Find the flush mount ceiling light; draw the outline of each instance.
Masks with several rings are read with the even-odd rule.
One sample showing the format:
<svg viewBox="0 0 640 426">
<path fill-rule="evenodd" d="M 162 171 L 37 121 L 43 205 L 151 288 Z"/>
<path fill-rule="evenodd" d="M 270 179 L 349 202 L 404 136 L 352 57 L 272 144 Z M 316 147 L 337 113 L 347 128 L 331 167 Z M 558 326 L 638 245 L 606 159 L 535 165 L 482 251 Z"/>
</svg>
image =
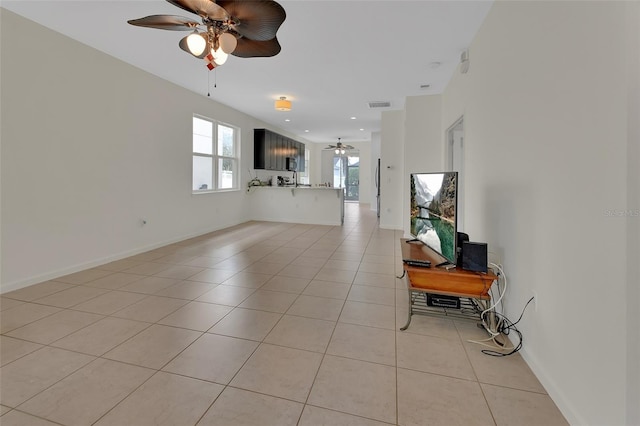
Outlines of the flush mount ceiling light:
<svg viewBox="0 0 640 426">
<path fill-rule="evenodd" d="M 278 101 L 277 99 L 275 102 L 275 109 L 279 111 L 291 111 L 291 101 L 287 100 L 285 96 L 281 96 Z"/>
<path fill-rule="evenodd" d="M 178 41 L 181 49 L 198 58 L 205 59 L 205 63 L 209 70 L 225 63 L 230 54 L 241 58 L 275 56 L 280 52 L 281 47 L 276 37 L 277 31 L 287 16 L 281 5 L 272 0 L 249 1 L 229 0 L 167 0 L 171 4 L 199 16 L 201 22 L 188 18 L 172 15 L 154 15 L 128 21 L 130 25 L 176 31 L 194 31 L 189 35 Z"/>
</svg>

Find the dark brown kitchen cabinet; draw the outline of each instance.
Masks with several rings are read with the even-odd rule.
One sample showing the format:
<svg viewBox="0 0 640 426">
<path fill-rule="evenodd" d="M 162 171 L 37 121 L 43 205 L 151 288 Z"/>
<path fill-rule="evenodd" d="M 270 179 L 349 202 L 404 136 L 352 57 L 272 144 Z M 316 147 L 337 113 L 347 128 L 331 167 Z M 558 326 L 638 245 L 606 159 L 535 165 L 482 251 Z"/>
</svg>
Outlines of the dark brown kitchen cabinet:
<svg viewBox="0 0 640 426">
<path fill-rule="evenodd" d="M 258 169 L 282 171 L 286 170 L 287 161 L 286 157 L 294 157 L 297 161 L 297 171 L 304 172 L 304 164 L 305 146 L 304 144 L 266 129 L 254 129 L 254 169 Z"/>
</svg>

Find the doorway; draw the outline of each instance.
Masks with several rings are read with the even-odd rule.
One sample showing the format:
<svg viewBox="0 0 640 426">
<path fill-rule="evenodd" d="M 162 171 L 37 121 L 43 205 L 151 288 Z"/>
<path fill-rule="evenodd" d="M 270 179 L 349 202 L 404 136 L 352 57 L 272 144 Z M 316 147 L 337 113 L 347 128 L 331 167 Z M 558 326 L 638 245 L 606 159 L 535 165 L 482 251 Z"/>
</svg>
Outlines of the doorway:
<svg viewBox="0 0 640 426">
<path fill-rule="evenodd" d="M 456 212 L 458 216 L 457 219 L 457 228 L 459 232 L 464 232 L 464 121 L 462 116 L 447 130 L 447 171 L 458 171 L 458 186 L 457 201 L 458 207 Z"/>
<path fill-rule="evenodd" d="M 333 179 L 334 187 L 340 187 L 345 188 L 345 201 L 359 201 L 359 154 L 351 152 L 344 155 L 336 155 L 333 159 Z"/>
</svg>

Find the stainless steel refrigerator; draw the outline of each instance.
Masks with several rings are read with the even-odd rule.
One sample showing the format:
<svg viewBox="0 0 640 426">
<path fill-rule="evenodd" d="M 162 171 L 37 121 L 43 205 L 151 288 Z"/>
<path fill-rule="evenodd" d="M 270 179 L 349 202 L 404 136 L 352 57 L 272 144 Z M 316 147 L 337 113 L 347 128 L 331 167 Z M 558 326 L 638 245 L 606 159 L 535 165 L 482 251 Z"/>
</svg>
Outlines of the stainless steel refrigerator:
<svg viewBox="0 0 640 426">
<path fill-rule="evenodd" d="M 377 209 L 376 209 L 378 219 L 380 216 L 380 165 L 381 161 L 378 157 L 377 164 L 375 174 L 376 196 Z"/>
</svg>

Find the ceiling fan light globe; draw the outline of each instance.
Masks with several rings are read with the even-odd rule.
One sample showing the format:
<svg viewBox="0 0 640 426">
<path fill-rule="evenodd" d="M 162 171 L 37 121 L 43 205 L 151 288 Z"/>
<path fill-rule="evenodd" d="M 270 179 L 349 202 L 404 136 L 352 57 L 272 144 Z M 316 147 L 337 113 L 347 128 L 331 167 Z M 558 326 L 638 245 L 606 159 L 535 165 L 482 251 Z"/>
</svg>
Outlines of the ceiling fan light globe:
<svg viewBox="0 0 640 426">
<path fill-rule="evenodd" d="M 195 32 L 188 36 L 186 40 L 188 48 L 191 54 L 195 56 L 199 56 L 203 53 L 205 49 L 207 44 L 205 39 L 199 33 Z"/>
<path fill-rule="evenodd" d="M 338 155 L 340 154 L 340 150 L 339 149 L 335 149 L 335 154 Z"/>
<path fill-rule="evenodd" d="M 236 49 L 238 43 L 236 37 L 229 33 L 224 33 L 219 36 L 219 43 L 220 47 L 225 53 L 230 54 Z"/>
<path fill-rule="evenodd" d="M 346 151 L 344 150 L 346 149 L 342 149 L 341 148 L 340 153 L 344 155 Z"/>
<path fill-rule="evenodd" d="M 225 52 L 219 47 L 218 49 L 211 49 L 211 53 L 214 59 L 214 62 L 218 65 L 223 65 L 227 60 L 229 55 Z"/>
</svg>

